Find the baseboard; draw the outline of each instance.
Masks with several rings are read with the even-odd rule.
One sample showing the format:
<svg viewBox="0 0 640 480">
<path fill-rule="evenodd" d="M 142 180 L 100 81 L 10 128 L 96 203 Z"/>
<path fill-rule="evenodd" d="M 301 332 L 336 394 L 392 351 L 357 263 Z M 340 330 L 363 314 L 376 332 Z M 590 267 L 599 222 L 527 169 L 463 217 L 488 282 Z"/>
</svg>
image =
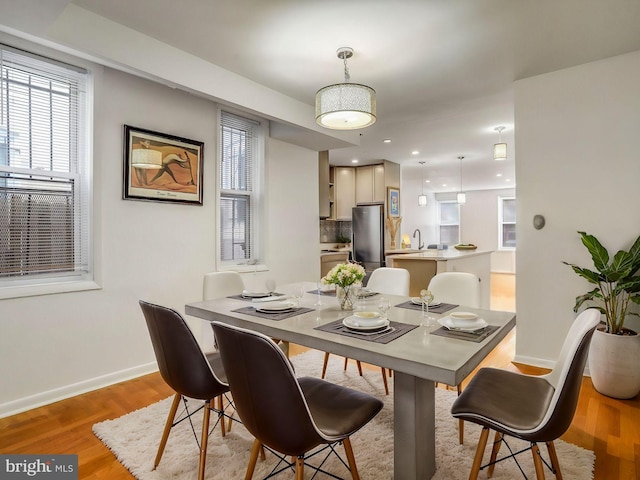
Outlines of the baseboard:
<svg viewBox="0 0 640 480">
<path fill-rule="evenodd" d="M 72 397 L 124 381 L 158 371 L 157 362 L 151 362 L 151 363 L 120 371 L 81 382 L 50 390 L 1 404 L 0 405 L 0 418 L 6 417 Z"/>
<path fill-rule="evenodd" d="M 516 354 L 514 357 L 513 362 L 532 366 L 542 368 L 548 369 L 552 369 L 555 365 L 555 361 L 548 360 L 535 357 L 531 357 L 519 355 Z"/>
</svg>

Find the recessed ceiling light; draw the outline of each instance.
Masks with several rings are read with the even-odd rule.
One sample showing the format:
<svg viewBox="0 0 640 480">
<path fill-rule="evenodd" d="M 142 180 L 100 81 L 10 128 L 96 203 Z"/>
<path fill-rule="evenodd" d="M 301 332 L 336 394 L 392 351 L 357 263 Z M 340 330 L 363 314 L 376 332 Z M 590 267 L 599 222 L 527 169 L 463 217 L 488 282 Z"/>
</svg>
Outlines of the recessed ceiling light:
<svg viewBox="0 0 640 480">
<path fill-rule="evenodd" d="M 505 179 L 506 182 L 510 182 L 511 180 L 512 179 L 507 179 L 509 178 Z"/>
<path fill-rule="evenodd" d="M 425 183 L 430 183 L 430 181 L 428 178 L 426 181 L 425 179 Z"/>
<path fill-rule="evenodd" d="M 358 159 L 352 159 L 351 162 L 354 163 L 358 163 Z"/>
<path fill-rule="evenodd" d="M 413 155 L 418 155 L 420 152 L 416 150 L 415 150 L 410 153 Z"/>
<path fill-rule="evenodd" d="M 496 177 L 502 177 L 502 175 L 503 174 L 500 173 L 496 174 Z"/>
<path fill-rule="evenodd" d="M 447 187 L 447 184 L 442 184 L 442 187 Z"/>
<path fill-rule="evenodd" d="M 386 143 L 391 143 L 391 139 L 384 139 L 383 142 Z"/>
</svg>

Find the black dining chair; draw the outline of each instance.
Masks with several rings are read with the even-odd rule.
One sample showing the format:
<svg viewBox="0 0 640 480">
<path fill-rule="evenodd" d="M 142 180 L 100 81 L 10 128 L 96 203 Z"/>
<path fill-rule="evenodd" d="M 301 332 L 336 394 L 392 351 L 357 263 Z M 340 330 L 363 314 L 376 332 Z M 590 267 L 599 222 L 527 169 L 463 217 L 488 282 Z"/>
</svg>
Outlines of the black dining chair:
<svg viewBox="0 0 640 480">
<path fill-rule="evenodd" d="M 171 429 L 187 417 L 191 423 L 191 417 L 203 407 L 204 411 L 201 433 L 198 480 L 204 479 L 207 446 L 209 435 L 210 416 L 212 411 L 217 415 L 216 425 L 220 423 L 222 437 L 225 436 L 225 415 L 224 395 L 229 389 L 219 353 L 204 354 L 191 331 L 181 315 L 175 310 L 140 300 L 139 303 L 145 318 L 161 376 L 168 385 L 176 392 L 169 412 L 154 463 L 154 470 L 160 463 Z M 203 400 L 205 404 L 193 411 L 189 411 L 187 398 Z M 181 400 L 185 407 L 186 415 L 175 419 Z M 218 408 L 214 407 L 216 398 L 218 402 Z"/>
<path fill-rule="evenodd" d="M 507 458 L 511 458 L 524 451 L 531 450 L 537 479 L 544 480 L 544 469 L 538 443 L 544 442 L 548 450 L 552 471 L 558 480 L 562 478 L 558 459 L 553 442 L 567 430 L 574 416 L 581 386 L 583 373 L 593 333 L 600 321 L 600 312 L 596 309 L 588 309 L 581 313 L 574 321 L 566 337 L 554 369 L 546 375 L 534 376 L 492 368 L 481 368 L 453 404 L 451 412 L 454 417 L 478 424 L 483 427 L 468 480 L 476 480 L 480 470 L 488 466 L 488 476 L 491 477 L 496 463 Z M 505 436 L 511 436 L 530 442 L 529 448 L 497 460 L 501 443 L 506 443 Z M 490 429 L 495 431 L 495 438 L 489 463 L 483 467 L 481 464 Z"/>
<path fill-rule="evenodd" d="M 358 480 L 359 476 L 350 440 L 350 436 L 362 428 L 377 415 L 384 403 L 373 396 L 313 377 L 296 377 L 292 365 L 284 354 L 270 338 L 260 333 L 213 321 L 213 328 L 238 415 L 247 429 L 255 438 L 246 474 L 245 480 L 252 478 L 259 452 L 263 446 L 279 457 L 280 461 L 266 479 L 294 466 L 297 480 L 303 480 L 305 465 L 335 478 L 334 474 L 321 469 L 325 461 L 332 453 L 338 455 L 334 445 L 343 443 L 352 479 Z M 309 458 L 327 450 L 326 455 L 319 465 L 309 465 Z M 291 463 L 287 457 L 293 457 Z"/>
</svg>

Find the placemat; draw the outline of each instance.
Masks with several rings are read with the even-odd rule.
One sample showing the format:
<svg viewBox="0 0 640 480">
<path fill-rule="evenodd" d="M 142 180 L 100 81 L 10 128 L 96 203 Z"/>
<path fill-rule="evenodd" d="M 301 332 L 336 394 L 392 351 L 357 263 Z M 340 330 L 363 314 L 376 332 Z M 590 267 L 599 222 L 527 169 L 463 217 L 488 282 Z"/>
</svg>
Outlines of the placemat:
<svg viewBox="0 0 640 480">
<path fill-rule="evenodd" d="M 227 298 L 240 300 L 245 301 L 249 301 L 268 298 L 269 297 L 259 297 L 255 298 L 249 297 L 244 297 L 240 294 L 236 295 L 232 295 L 227 297 Z M 270 296 L 283 296 L 286 294 L 281 293 L 277 293 L 275 292 L 269 295 Z"/>
<path fill-rule="evenodd" d="M 257 317 L 265 319 L 274 320 L 278 321 L 295 316 L 314 311 L 314 309 L 305 307 L 295 308 L 292 310 L 279 313 L 266 313 L 260 312 L 255 310 L 256 307 L 250 306 L 248 307 L 244 307 L 237 309 L 231 311 L 233 312 L 240 313 Z"/>
<path fill-rule="evenodd" d="M 336 295 L 336 291 L 334 290 L 320 290 L 320 295 L 325 296 L 330 296 L 335 297 Z M 318 290 L 316 289 L 317 290 L 312 290 L 307 292 L 307 293 L 316 295 L 318 294 Z"/>
<path fill-rule="evenodd" d="M 435 307 L 429 307 L 429 313 L 441 314 L 453 309 L 459 306 L 459 305 L 450 304 L 446 303 L 441 303 Z M 410 310 L 422 311 L 422 305 L 415 304 L 411 301 L 408 301 L 394 306 L 399 308 L 412 309 Z"/>
<path fill-rule="evenodd" d="M 417 325 L 413 325 L 396 322 L 391 321 L 389 326 L 393 329 L 392 331 L 384 330 L 379 333 L 370 333 L 364 334 L 349 329 L 342 324 L 342 319 L 314 328 L 317 330 L 325 331 L 363 340 L 376 342 L 377 343 L 386 344 L 417 328 Z"/>
<path fill-rule="evenodd" d="M 452 330 L 449 330 L 444 327 L 441 327 L 429 333 L 445 337 L 453 338 L 479 343 L 495 332 L 499 327 L 490 325 L 479 331 L 473 332 L 468 332 Z"/>
</svg>

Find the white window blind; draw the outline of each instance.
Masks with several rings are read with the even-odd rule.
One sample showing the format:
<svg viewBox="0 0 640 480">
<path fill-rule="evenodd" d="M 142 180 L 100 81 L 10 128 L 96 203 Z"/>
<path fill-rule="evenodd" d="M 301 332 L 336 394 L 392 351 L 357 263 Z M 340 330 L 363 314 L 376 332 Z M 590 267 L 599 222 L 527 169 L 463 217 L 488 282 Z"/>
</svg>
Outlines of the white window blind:
<svg viewBox="0 0 640 480">
<path fill-rule="evenodd" d="M 86 279 L 90 273 L 89 226 L 90 192 L 86 116 L 88 74 L 85 70 L 5 46 L 0 44 L 0 176 L 0 287 L 13 286 L 17 284 Z"/>
<path fill-rule="evenodd" d="M 258 195 L 256 177 L 257 167 L 262 158 L 262 143 L 260 123 L 223 111 L 221 117 L 220 194 L 220 214 L 219 218 L 220 244 L 220 259 L 225 264 L 257 264 L 256 237 L 257 224 L 256 217 Z"/>
</svg>

